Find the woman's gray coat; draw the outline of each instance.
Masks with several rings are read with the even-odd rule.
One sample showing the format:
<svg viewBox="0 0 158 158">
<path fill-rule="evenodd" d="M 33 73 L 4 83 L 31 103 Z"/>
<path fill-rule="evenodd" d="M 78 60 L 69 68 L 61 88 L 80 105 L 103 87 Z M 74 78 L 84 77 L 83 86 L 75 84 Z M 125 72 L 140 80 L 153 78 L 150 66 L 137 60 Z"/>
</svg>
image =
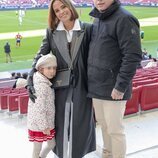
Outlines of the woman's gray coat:
<svg viewBox="0 0 158 158">
<path fill-rule="evenodd" d="M 58 65 L 57 69 L 64 69 L 71 65 L 71 60 L 70 53 L 75 59 L 73 63 L 73 85 L 70 86 L 73 88 L 68 88 L 55 90 L 55 97 L 56 117 L 55 121 L 56 135 L 56 146 L 55 151 L 59 158 L 82 158 L 86 154 L 96 149 L 95 132 L 95 127 L 93 115 L 92 100 L 89 98 L 87 98 L 87 62 L 89 46 L 90 38 L 91 25 L 87 24 L 81 24 L 81 31 L 74 31 L 71 46 L 71 50 L 69 54 L 67 39 L 65 31 L 53 31 L 47 28 L 46 36 L 43 40 L 42 44 L 38 53 L 37 56 L 40 54 L 47 54 L 51 52 L 56 56 L 57 60 L 57 65 Z M 69 149 L 71 154 L 67 157 L 64 150 L 67 149 L 67 145 L 64 139 L 66 133 L 68 134 L 68 138 L 70 143 Z M 66 102 L 68 94 L 72 92 L 72 101 L 71 107 L 67 108 Z M 37 60 L 35 57 L 35 64 Z"/>
</svg>

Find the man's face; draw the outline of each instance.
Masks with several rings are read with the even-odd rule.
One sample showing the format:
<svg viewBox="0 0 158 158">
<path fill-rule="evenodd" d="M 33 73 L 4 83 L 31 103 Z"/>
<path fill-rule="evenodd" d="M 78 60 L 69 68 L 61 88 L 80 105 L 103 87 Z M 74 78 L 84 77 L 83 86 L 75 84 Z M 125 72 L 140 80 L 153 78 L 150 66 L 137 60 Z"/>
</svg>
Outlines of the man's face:
<svg viewBox="0 0 158 158">
<path fill-rule="evenodd" d="M 93 0 L 94 2 L 95 7 L 101 12 L 105 10 L 112 4 L 114 0 Z"/>
</svg>

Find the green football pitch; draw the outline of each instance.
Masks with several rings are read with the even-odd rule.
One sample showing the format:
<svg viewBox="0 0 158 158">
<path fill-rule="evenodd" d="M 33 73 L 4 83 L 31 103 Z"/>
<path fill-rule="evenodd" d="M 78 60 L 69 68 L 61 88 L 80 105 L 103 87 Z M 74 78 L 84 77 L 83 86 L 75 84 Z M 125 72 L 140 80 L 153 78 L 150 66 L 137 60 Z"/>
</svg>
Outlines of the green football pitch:
<svg viewBox="0 0 158 158">
<path fill-rule="evenodd" d="M 15 43 L 15 39 L 0 40 L 0 71 L 14 70 L 21 69 L 30 68 L 31 66 L 32 60 L 39 48 L 43 37 L 39 37 L 23 38 L 21 42 L 21 47 L 16 48 Z M 16 32 L 20 32 L 28 30 L 46 29 L 47 25 L 47 18 L 48 10 L 27 10 L 26 13 L 25 17 L 23 18 L 23 22 L 22 26 L 19 26 L 18 22 L 18 18 L 15 11 L 0 11 L 0 33 Z M 146 48 L 152 56 L 156 57 L 156 50 L 158 46 L 158 26 L 149 26 L 145 27 L 142 27 L 141 30 L 145 31 L 145 36 L 143 41 L 142 42 L 142 48 Z M 126 9 L 133 13 L 138 19 L 157 17 L 158 17 L 158 15 L 157 8 L 143 7 L 126 7 Z M 12 52 L 11 53 L 13 59 L 13 63 L 5 63 L 5 55 L 3 47 L 7 40 L 8 41 L 10 42 Z M 92 8 L 78 8 L 79 15 L 81 20 L 87 22 L 92 22 L 90 17 L 88 15 L 91 9 Z"/>
</svg>

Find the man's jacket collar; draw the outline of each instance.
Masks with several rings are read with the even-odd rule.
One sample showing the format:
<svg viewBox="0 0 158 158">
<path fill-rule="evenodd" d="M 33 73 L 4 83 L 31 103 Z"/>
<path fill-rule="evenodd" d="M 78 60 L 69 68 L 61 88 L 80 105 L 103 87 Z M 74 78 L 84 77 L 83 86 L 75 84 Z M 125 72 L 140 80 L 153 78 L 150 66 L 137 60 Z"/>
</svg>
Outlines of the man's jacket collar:
<svg viewBox="0 0 158 158">
<path fill-rule="evenodd" d="M 108 7 L 110 8 L 108 8 L 103 12 L 99 12 L 97 8 L 96 7 L 91 11 L 89 15 L 95 18 L 98 18 L 102 20 L 106 19 L 108 17 L 114 13 L 112 12 L 115 12 L 120 6 L 120 2 L 117 0 L 113 0 L 115 1 L 111 4 L 112 5 Z"/>
</svg>

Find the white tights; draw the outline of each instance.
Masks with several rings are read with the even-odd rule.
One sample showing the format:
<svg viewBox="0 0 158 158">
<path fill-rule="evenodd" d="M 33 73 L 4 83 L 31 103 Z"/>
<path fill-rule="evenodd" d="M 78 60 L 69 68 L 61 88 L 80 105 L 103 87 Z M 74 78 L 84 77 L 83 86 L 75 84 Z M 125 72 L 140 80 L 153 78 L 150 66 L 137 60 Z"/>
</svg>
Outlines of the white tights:
<svg viewBox="0 0 158 158">
<path fill-rule="evenodd" d="M 43 150 L 42 148 L 42 144 L 44 143 L 40 142 L 34 142 L 33 147 L 33 151 L 32 158 L 37 158 L 41 157 L 42 158 L 46 158 L 46 157 L 51 150 L 55 147 L 55 139 L 51 139 L 53 140 L 49 140 L 48 139 L 47 144 L 44 148 Z"/>
</svg>

